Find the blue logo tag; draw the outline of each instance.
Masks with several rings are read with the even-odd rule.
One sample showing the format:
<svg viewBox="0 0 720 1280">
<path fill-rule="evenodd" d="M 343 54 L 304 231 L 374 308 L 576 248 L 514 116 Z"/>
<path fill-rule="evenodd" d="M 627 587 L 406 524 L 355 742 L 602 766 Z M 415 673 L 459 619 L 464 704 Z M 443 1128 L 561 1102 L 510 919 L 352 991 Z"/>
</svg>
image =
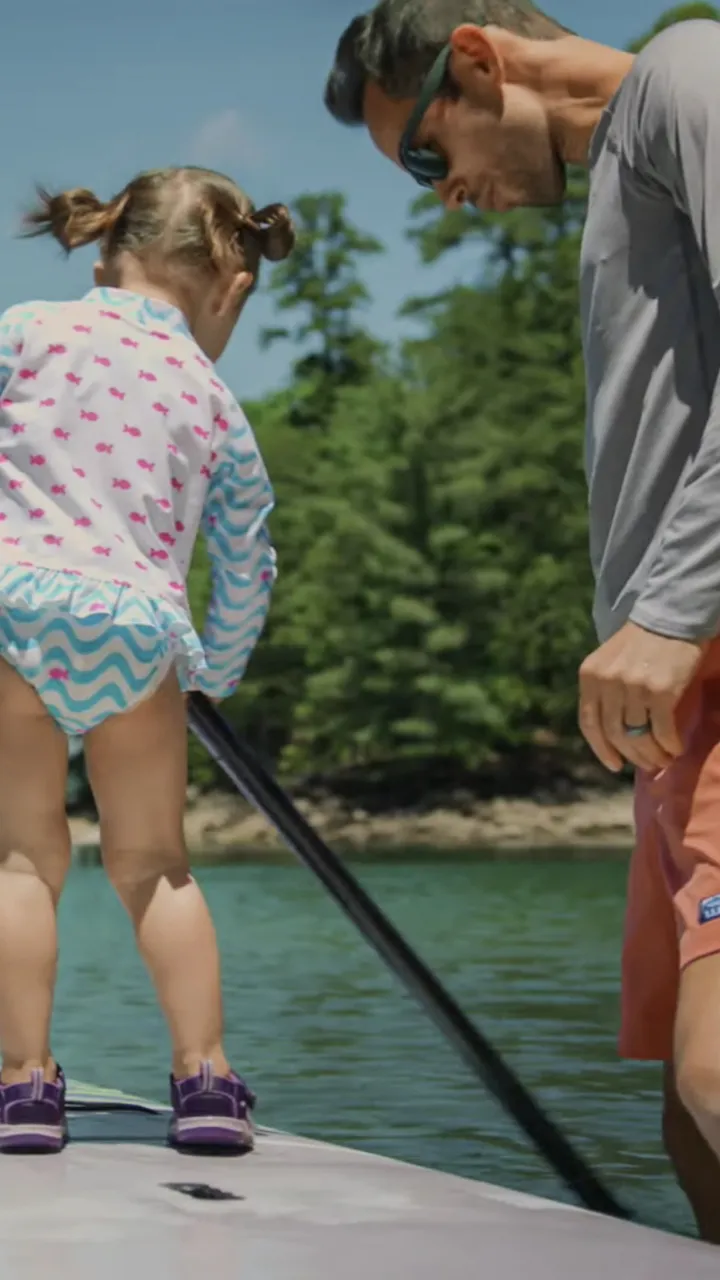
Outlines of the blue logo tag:
<svg viewBox="0 0 720 1280">
<path fill-rule="evenodd" d="M 700 924 L 706 923 L 716 919 L 720 918 L 720 893 L 699 901 L 698 918 Z"/>
</svg>

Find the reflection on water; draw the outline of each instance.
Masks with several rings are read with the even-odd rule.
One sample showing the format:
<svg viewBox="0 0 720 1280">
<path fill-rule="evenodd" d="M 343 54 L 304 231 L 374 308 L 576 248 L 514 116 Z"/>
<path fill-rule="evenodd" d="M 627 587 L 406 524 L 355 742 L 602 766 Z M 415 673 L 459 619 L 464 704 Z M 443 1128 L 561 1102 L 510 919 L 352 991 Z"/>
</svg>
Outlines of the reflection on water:
<svg viewBox="0 0 720 1280">
<path fill-rule="evenodd" d="M 541 1194 L 568 1198 L 557 1181 L 381 964 L 306 870 L 293 865 L 237 865 L 199 871 L 214 913 L 224 958 L 229 1051 L 260 1094 L 260 1121 Z M 619 1062 L 615 1053 L 619 950 L 625 871 L 620 862 L 454 862 L 439 858 L 436 862 L 362 866 L 363 882 L 452 991 L 607 1182 L 646 1219 L 682 1230 L 690 1226 L 684 1203 L 672 1181 L 659 1142 L 659 1073 L 653 1067 Z M 68 1074 L 158 1097 L 165 1093 L 169 1054 L 165 1032 L 134 948 L 128 925 L 98 869 L 76 869 L 61 910 L 61 975 L 56 1017 L 55 1050 Z"/>
</svg>

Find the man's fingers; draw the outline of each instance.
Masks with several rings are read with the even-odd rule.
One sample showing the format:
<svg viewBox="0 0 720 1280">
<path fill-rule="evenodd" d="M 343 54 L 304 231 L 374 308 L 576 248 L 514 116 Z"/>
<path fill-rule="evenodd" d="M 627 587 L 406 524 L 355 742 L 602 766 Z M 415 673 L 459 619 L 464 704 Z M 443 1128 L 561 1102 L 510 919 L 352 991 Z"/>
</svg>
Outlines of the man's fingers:
<svg viewBox="0 0 720 1280">
<path fill-rule="evenodd" d="M 676 724 L 676 708 L 679 700 L 693 679 L 703 655 L 703 646 L 693 642 L 676 640 L 658 635 L 628 622 L 585 660 L 580 669 L 579 723 L 588 744 L 605 766 L 617 772 L 623 759 L 648 772 L 658 772 L 682 754 L 683 746 Z"/>
<path fill-rule="evenodd" d="M 651 697 L 644 688 L 632 686 L 623 688 L 624 705 L 622 711 L 622 741 L 616 744 L 629 763 L 647 772 L 653 772 L 666 767 L 671 760 L 657 742 L 652 732 L 652 721 L 650 707 Z M 648 732 L 642 735 L 635 735 L 628 732 L 628 728 L 648 726 Z"/>
<path fill-rule="evenodd" d="M 641 691 L 630 690 L 621 683 L 608 680 L 600 684 L 600 710 L 601 722 L 605 738 L 623 760 L 645 771 L 656 771 L 669 764 L 669 758 L 656 742 L 650 731 L 643 735 L 635 735 L 628 732 L 628 728 L 651 724 L 647 704 L 647 699 Z"/>
<path fill-rule="evenodd" d="M 583 677 L 581 672 L 580 699 L 578 717 L 579 726 L 588 744 L 602 764 L 611 771 L 618 772 L 623 766 L 623 757 L 606 735 L 601 708 L 598 684 L 594 680 Z"/>
<path fill-rule="evenodd" d="M 624 751 L 627 760 L 638 768 L 646 772 L 655 773 L 665 768 L 670 764 L 672 759 L 658 744 L 652 734 L 648 734 L 641 737 L 627 736 L 626 741 L 626 747 Z"/>
<path fill-rule="evenodd" d="M 599 680 L 581 673 L 581 688 L 579 712 L 579 724 L 586 741 L 603 765 L 614 772 L 618 772 L 626 762 L 646 772 L 656 772 L 668 766 L 680 749 L 672 713 L 668 724 L 667 704 L 656 700 L 656 707 L 660 709 L 660 738 L 655 730 L 657 712 L 653 708 L 653 695 L 639 686 L 629 686 L 609 678 Z M 648 724 L 648 733 L 641 735 L 628 734 L 628 727 L 640 727 Z"/>
<path fill-rule="evenodd" d="M 644 689 L 623 687 L 623 697 L 624 703 L 622 716 L 623 722 L 623 730 L 626 731 L 628 727 L 639 727 L 651 724 L 650 705 L 650 699 Z"/>
<path fill-rule="evenodd" d="M 622 756 L 626 744 L 625 715 L 625 689 L 621 683 L 606 679 L 598 684 L 598 694 L 597 698 L 602 728 L 606 739 Z"/>
<path fill-rule="evenodd" d="M 675 714 L 676 700 L 667 696 L 660 698 L 656 697 L 651 703 L 650 714 L 653 737 L 665 754 L 672 759 L 681 754 L 683 746 L 677 727 Z"/>
</svg>

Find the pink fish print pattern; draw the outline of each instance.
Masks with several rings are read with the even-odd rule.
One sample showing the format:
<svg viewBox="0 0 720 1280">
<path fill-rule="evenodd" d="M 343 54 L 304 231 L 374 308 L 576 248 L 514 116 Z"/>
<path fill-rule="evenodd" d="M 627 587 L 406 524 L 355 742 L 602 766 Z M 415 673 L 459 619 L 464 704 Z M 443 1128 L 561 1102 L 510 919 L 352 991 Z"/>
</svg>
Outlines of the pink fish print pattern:
<svg viewBox="0 0 720 1280">
<path fill-rule="evenodd" d="M 183 652 L 194 687 L 221 698 L 237 687 L 263 626 L 275 573 L 275 558 L 265 522 L 273 507 L 273 493 L 251 430 L 235 399 L 196 344 L 181 313 L 170 305 L 118 290 L 98 288 L 76 303 L 36 303 L 9 309 L 0 320 L 0 344 L 12 353 L 0 373 L 0 438 L 5 446 L 0 463 L 0 519 L 4 556 L 23 556 L 14 563 L 45 572 L 53 566 L 73 584 L 84 577 L 99 593 L 90 610 L 99 615 L 114 608 L 109 592 L 136 593 L 138 601 L 152 601 L 158 617 L 174 618 L 167 640 Z M 201 526 L 213 564 L 213 593 L 202 638 L 196 637 L 188 611 L 185 576 Z M 53 678 L 62 683 L 73 666 L 60 660 Z"/>
</svg>

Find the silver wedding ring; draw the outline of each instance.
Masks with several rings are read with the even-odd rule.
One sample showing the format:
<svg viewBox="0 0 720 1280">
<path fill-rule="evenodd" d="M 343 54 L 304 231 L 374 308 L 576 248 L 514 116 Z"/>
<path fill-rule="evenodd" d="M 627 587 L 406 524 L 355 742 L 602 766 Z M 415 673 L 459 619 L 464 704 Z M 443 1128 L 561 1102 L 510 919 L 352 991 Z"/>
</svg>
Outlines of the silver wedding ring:
<svg viewBox="0 0 720 1280">
<path fill-rule="evenodd" d="M 651 733 L 651 723 L 648 721 L 641 725 L 630 725 L 624 724 L 623 727 L 626 735 L 632 737 L 641 737 Z"/>
</svg>

